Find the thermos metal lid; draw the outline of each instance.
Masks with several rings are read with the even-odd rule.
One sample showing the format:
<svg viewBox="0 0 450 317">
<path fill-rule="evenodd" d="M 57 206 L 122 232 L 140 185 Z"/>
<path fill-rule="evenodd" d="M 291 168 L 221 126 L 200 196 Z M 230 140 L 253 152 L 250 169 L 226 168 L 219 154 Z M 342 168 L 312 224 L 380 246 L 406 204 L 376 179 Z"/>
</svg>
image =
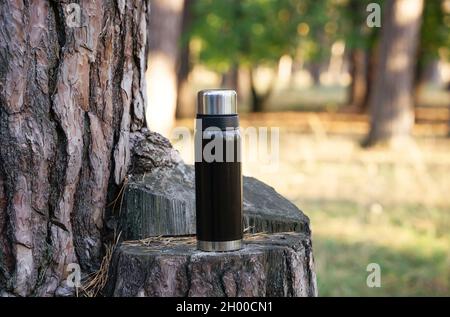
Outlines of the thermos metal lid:
<svg viewBox="0 0 450 317">
<path fill-rule="evenodd" d="M 224 115 L 237 114 L 237 96 L 236 91 L 227 89 L 209 89 L 207 90 L 203 90 L 198 92 L 198 96 L 197 113 L 204 115 Z"/>
</svg>

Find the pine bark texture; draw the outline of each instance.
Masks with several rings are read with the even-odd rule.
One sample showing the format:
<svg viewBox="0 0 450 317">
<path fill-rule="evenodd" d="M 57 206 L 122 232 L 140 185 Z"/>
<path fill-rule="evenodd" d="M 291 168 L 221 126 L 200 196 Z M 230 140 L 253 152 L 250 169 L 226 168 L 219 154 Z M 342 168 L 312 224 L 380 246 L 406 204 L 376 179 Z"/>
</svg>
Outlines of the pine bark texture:
<svg viewBox="0 0 450 317">
<path fill-rule="evenodd" d="M 411 131 L 414 122 L 413 103 L 414 74 L 416 57 L 424 0 L 394 0 L 385 2 L 379 57 L 379 63 L 377 69 L 377 74 L 370 97 L 371 127 L 366 144 L 371 145 L 386 141 L 408 137 Z"/>
<path fill-rule="evenodd" d="M 119 186 L 126 176 L 130 163 L 130 133 L 137 133 L 144 124 L 144 75 L 146 67 L 147 1 L 135 0 L 82 0 L 77 2 L 80 9 L 80 25 L 70 27 L 65 23 L 71 12 L 66 8 L 70 1 L 18 0 L 2 0 L 0 4 L 0 294 L 5 295 L 31 295 L 46 296 L 53 295 L 65 277 L 67 263 L 79 263 L 84 272 L 97 269 L 102 256 L 103 236 L 105 229 L 105 208 L 108 190 Z"/>
<path fill-rule="evenodd" d="M 279 233 L 281 234 L 265 235 L 248 240 L 242 250 L 233 252 L 204 252 L 196 250 L 195 244 L 179 242 L 171 245 L 164 242 L 153 242 L 143 245 L 137 241 L 124 242 L 115 252 L 113 258 L 107 286 L 105 291 L 108 296 L 132 297 L 141 296 L 156 297 L 169 296 L 210 297 L 246 297 L 253 296 L 257 297 L 272 296 L 295 297 L 318 296 L 310 236 L 297 233 Z"/>
</svg>

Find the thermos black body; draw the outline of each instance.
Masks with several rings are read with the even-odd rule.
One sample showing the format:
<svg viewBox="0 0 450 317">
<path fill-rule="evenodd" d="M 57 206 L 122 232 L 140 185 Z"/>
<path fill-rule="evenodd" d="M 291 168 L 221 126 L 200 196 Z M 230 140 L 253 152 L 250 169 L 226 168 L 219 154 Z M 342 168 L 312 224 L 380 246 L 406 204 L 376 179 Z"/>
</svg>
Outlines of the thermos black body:
<svg viewBox="0 0 450 317">
<path fill-rule="evenodd" d="M 231 90 L 203 90 L 198 93 L 198 101 L 195 140 L 195 176 L 196 198 L 196 218 L 197 248 L 204 251 L 228 251 L 237 250 L 242 247 L 243 231 L 243 222 L 242 211 L 243 197 L 241 163 L 241 138 L 239 130 L 239 119 L 237 113 L 236 91 Z"/>
</svg>

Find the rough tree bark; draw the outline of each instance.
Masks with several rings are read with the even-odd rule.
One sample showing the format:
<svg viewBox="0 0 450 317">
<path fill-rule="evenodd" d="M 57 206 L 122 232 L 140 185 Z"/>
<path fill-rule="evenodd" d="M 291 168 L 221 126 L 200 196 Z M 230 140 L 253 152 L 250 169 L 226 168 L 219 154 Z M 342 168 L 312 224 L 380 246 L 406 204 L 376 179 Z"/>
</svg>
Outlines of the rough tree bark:
<svg viewBox="0 0 450 317">
<path fill-rule="evenodd" d="M 371 91 L 370 103 L 371 119 L 371 128 L 365 144 L 369 146 L 378 143 L 391 141 L 409 136 L 414 122 L 413 103 L 413 91 L 414 73 L 419 32 L 421 24 L 424 0 L 393 0 L 385 2 L 379 57 L 379 65 L 377 75 Z"/>
<path fill-rule="evenodd" d="M 131 132 L 138 133 L 144 123 L 144 74 L 146 67 L 147 1 L 135 0 L 77 1 L 80 9 L 80 26 L 68 27 L 66 20 L 73 11 L 66 11 L 69 1 L 43 1 L 1 0 L 0 5 L 0 293 L 4 295 L 53 295 L 65 277 L 67 263 L 79 263 L 84 271 L 90 271 L 98 267 L 102 254 L 107 193 L 124 181 L 130 160 L 129 136 Z"/>
</svg>

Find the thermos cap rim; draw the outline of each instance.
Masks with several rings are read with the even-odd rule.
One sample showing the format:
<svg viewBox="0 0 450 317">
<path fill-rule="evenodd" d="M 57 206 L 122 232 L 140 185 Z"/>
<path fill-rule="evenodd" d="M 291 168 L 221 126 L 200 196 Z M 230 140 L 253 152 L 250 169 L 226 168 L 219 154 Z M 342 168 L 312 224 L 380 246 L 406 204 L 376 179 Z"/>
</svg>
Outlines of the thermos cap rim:
<svg viewBox="0 0 450 317">
<path fill-rule="evenodd" d="M 224 115 L 237 114 L 237 94 L 235 90 L 227 89 L 206 89 L 198 92 L 197 114 L 208 115 Z"/>
</svg>

